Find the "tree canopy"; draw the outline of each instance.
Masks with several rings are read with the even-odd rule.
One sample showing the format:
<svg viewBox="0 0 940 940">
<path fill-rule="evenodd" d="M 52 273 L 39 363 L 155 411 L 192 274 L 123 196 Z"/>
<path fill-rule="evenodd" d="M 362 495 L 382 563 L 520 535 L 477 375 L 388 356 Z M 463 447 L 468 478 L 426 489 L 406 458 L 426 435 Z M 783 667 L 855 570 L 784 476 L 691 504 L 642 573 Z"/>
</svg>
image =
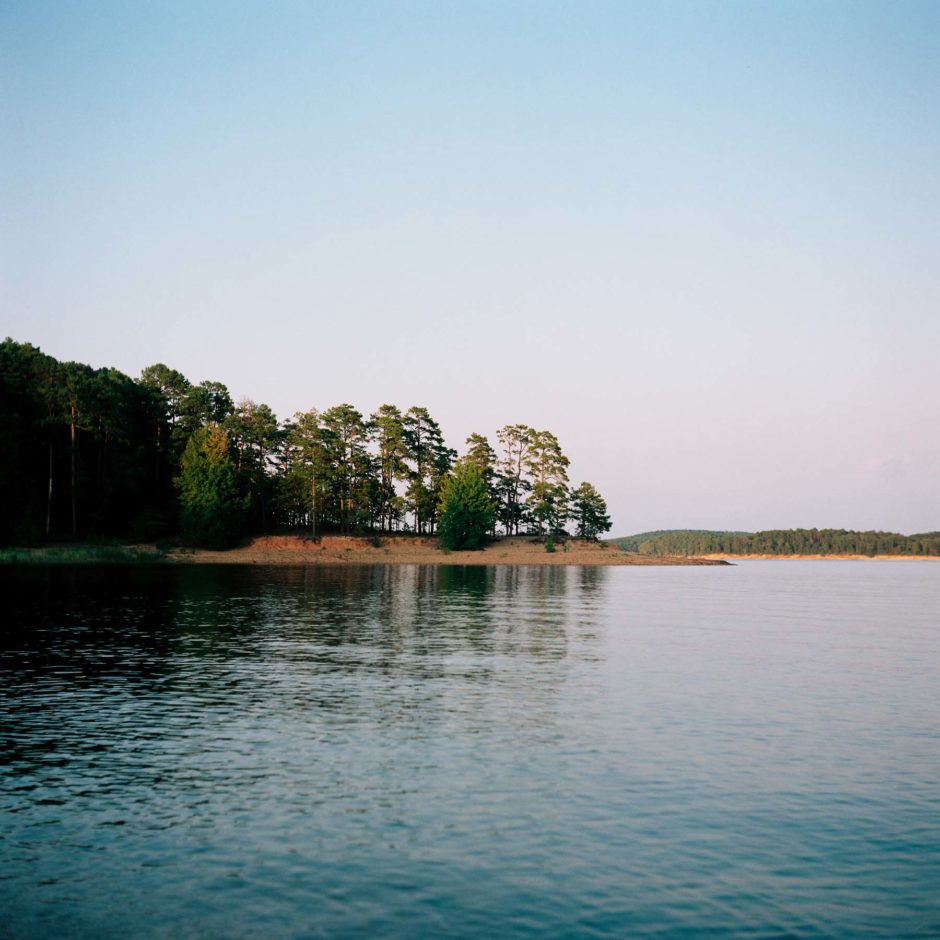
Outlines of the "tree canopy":
<svg viewBox="0 0 940 940">
<path fill-rule="evenodd" d="M 599 535 L 610 530 L 611 522 L 607 512 L 607 506 L 605 501 L 593 485 L 588 482 L 584 482 L 571 494 L 572 508 L 572 518 L 575 523 L 577 533 L 580 537 L 590 539 L 597 539 Z"/>
<path fill-rule="evenodd" d="M 408 532 L 441 536 L 465 545 L 496 534 L 562 534 L 571 520 L 588 538 L 605 529 L 597 521 L 585 523 L 585 505 L 568 486 L 569 460 L 553 432 L 514 422 L 495 431 L 496 449 L 484 434 L 471 433 L 461 459 L 426 406 L 384 403 L 368 416 L 349 403 L 300 411 L 282 423 L 268 405 L 245 397 L 235 402 L 226 385 L 212 378 L 194 382 L 163 362 L 146 367 L 136 381 L 114 369 L 58 361 L 33 346 L 6 339 L 0 346 L 0 542 L 24 544 L 50 539 L 108 536 L 148 539 L 179 533 L 197 544 L 227 545 L 244 533 L 271 531 L 366 533 Z"/>
<path fill-rule="evenodd" d="M 444 481 L 441 494 L 439 535 L 442 547 L 451 550 L 480 548 L 490 533 L 495 516 L 495 505 L 491 498 L 483 473 L 479 465 L 469 457 L 457 463 L 452 472 Z"/>
<path fill-rule="evenodd" d="M 236 469 L 230 454 L 231 442 L 227 433 L 219 424 L 211 423 L 196 429 L 190 438 L 182 456 L 181 471 L 176 481 L 180 496 L 180 519 L 183 537 L 195 544 L 213 549 L 223 549 L 231 546 L 242 530 L 244 514 L 248 507 L 248 497 L 240 494 Z"/>
</svg>

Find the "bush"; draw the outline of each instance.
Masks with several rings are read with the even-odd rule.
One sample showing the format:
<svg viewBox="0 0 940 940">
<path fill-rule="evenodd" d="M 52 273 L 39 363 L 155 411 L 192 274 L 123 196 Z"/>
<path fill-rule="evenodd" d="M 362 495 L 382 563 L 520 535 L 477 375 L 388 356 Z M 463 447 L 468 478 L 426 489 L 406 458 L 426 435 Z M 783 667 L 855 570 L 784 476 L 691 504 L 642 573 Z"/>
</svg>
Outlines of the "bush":
<svg viewBox="0 0 940 940">
<path fill-rule="evenodd" d="M 440 507 L 441 513 L 438 533 L 441 546 L 445 551 L 481 548 L 493 526 L 495 511 L 482 471 L 477 464 L 465 460 L 458 463 L 443 484 Z"/>
</svg>

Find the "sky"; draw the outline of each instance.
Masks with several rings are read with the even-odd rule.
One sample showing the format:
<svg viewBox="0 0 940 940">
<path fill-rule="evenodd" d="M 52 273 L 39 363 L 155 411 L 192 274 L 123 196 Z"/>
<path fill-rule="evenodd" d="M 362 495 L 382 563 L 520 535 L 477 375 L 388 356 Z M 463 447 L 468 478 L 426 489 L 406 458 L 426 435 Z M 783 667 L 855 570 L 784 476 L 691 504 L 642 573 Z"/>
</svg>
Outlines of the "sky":
<svg viewBox="0 0 940 940">
<path fill-rule="evenodd" d="M 8 2 L 0 5 L 0 332 L 57 357 L 138 373 L 163 361 L 196 382 L 211 378 L 287 417 L 297 410 L 349 402 L 368 415 L 383 403 L 426 406 L 458 450 L 468 434 L 519 422 L 554 432 L 571 461 L 571 482 L 592 481 L 608 500 L 615 535 L 662 528 L 759 529 L 817 526 L 916 532 L 940 530 L 940 4 L 933 2 L 467 2 Z"/>
</svg>

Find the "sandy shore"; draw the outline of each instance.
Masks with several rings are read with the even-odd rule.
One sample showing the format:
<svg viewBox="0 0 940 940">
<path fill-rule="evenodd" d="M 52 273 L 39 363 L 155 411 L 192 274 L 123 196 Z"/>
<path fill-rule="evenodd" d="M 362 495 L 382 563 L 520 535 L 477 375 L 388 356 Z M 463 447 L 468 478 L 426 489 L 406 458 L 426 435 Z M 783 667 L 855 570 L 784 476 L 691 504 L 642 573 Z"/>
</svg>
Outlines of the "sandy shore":
<svg viewBox="0 0 940 940">
<path fill-rule="evenodd" d="M 580 565 L 603 566 L 724 565 L 725 560 L 684 557 L 658 557 L 624 552 L 613 546 L 570 540 L 564 545 L 558 544 L 554 553 L 546 553 L 544 539 L 521 537 L 500 539 L 479 551 L 460 551 L 445 553 L 438 546 L 436 538 L 389 536 L 375 539 L 325 535 L 318 541 L 296 536 L 267 536 L 257 538 L 243 546 L 224 551 L 192 550 L 171 552 L 168 561 L 180 563 L 288 565 L 351 565 L 374 564 L 471 565 Z"/>
</svg>

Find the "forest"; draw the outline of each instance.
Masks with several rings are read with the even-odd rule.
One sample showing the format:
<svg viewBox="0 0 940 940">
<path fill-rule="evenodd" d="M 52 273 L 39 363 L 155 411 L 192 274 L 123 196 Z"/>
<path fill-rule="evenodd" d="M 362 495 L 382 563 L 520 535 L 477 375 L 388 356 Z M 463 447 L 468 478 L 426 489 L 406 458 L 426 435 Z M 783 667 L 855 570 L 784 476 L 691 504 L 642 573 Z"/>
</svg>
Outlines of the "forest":
<svg viewBox="0 0 940 940">
<path fill-rule="evenodd" d="M 472 433 L 461 456 L 446 444 L 441 428 L 425 407 L 384 404 L 367 417 L 348 403 L 300 412 L 282 422 L 268 406 L 245 398 L 235 403 L 225 385 L 216 381 L 191 382 L 178 371 L 160 363 L 147 367 L 136 380 L 115 369 L 55 360 L 33 345 L 6 339 L 0 346 L 0 544 L 33 545 L 49 541 L 117 538 L 143 541 L 180 538 L 190 544 L 225 548 L 246 535 L 275 531 L 360 534 L 402 532 L 435 535 L 440 527 L 442 509 L 476 507 L 474 519 L 485 520 L 486 534 L 564 534 L 570 525 L 578 536 L 594 539 L 611 528 L 605 501 L 592 484 L 569 485 L 569 461 L 554 434 L 517 423 L 498 430 L 495 449 L 484 435 Z"/>
<path fill-rule="evenodd" d="M 752 532 L 732 532 L 693 530 L 670 530 L 650 532 L 610 540 L 626 551 L 657 555 L 748 554 L 789 555 L 794 554 L 817 555 L 940 555 L 940 532 L 909 535 L 872 531 L 863 532 L 838 529 L 794 529 Z"/>
</svg>

